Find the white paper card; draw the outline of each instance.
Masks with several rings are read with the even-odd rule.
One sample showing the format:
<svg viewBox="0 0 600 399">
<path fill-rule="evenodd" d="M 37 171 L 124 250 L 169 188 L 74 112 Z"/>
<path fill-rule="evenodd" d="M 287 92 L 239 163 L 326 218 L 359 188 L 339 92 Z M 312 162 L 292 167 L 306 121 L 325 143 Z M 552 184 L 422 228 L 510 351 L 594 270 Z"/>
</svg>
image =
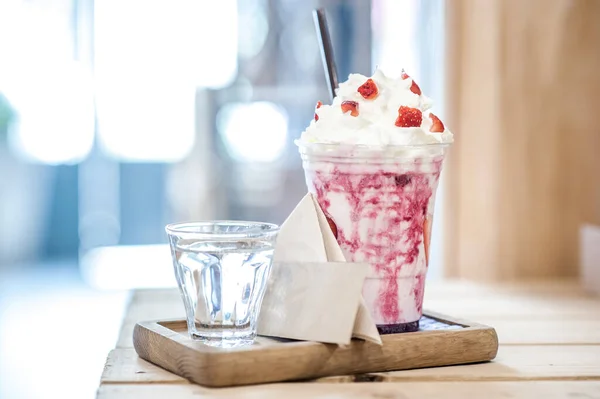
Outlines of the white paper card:
<svg viewBox="0 0 600 399">
<path fill-rule="evenodd" d="M 331 229 L 323 212 L 313 196 L 308 194 L 312 199 L 318 218 L 328 262 L 345 262 L 345 258 L 341 249 Z M 353 336 L 359 338 L 380 344 L 382 343 L 379 333 L 374 323 L 363 299 L 361 294 L 360 301 L 353 329 Z"/>
<path fill-rule="evenodd" d="M 319 335 L 324 342 L 337 342 L 340 332 L 332 329 L 330 339 L 325 335 L 327 331 L 324 326 L 318 327 L 321 331 L 312 331 L 302 327 L 303 322 L 314 327 L 321 313 L 303 313 L 302 318 L 294 316 L 297 304 L 287 302 L 287 296 L 279 295 L 277 301 L 271 301 L 271 289 L 277 289 L 276 282 L 282 272 L 275 270 L 277 264 L 307 263 L 318 264 L 323 269 L 311 275 L 312 284 L 302 284 L 305 290 L 302 295 L 306 297 L 319 297 L 324 289 L 332 300 L 320 303 L 320 312 L 324 307 L 330 315 L 344 311 L 355 302 L 354 314 L 342 314 L 344 320 L 352 318 L 351 336 L 381 344 L 381 339 L 362 298 L 361 289 L 358 292 L 356 301 L 348 299 L 349 304 L 339 305 L 336 298 L 347 298 L 348 293 L 344 275 L 348 273 L 349 283 L 353 285 L 357 268 L 350 263 L 338 264 L 345 261 L 344 255 L 333 234 L 321 209 L 311 194 L 307 194 L 300 202 L 281 227 L 278 237 L 272 274 L 267 292 L 259 318 L 259 334 L 266 334 L 275 336 L 308 340 L 314 340 L 313 336 Z M 291 324 L 283 324 L 279 322 L 282 316 L 273 317 L 284 313 L 290 314 L 286 318 Z M 312 266 L 306 266 L 311 269 L 300 272 L 302 276 L 308 276 L 312 271 Z M 328 278 L 327 286 L 321 285 L 318 280 Z M 302 331 L 305 335 L 301 337 L 297 331 Z M 333 270 L 324 270 L 331 265 Z M 300 292 L 289 287 L 285 289 Z M 336 274 L 336 278 L 330 277 Z"/>
<path fill-rule="evenodd" d="M 269 283 L 261 309 L 258 328 L 258 334 L 263 335 L 338 344 L 350 344 L 364 279 L 368 268 L 366 264 L 340 262 L 336 263 L 278 262 L 273 264 Z"/>
<path fill-rule="evenodd" d="M 580 267 L 581 281 L 582 285 L 586 291 L 600 295 L 600 226 L 586 224 L 580 227 L 580 235 L 579 239 L 580 243 Z"/>
</svg>

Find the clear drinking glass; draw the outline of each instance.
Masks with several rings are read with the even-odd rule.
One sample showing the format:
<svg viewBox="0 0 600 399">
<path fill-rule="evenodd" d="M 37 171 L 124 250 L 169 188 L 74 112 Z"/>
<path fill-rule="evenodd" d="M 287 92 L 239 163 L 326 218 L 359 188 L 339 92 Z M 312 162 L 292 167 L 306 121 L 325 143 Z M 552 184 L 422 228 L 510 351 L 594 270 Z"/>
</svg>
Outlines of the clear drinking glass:
<svg viewBox="0 0 600 399">
<path fill-rule="evenodd" d="M 211 221 L 174 224 L 166 226 L 169 238 L 176 278 L 186 310 L 188 330 L 192 339 L 199 340 L 208 345 L 222 347 L 232 347 L 252 344 L 256 335 L 257 320 L 270 272 L 276 239 L 279 229 L 277 225 L 266 223 L 239 221 Z"/>
</svg>

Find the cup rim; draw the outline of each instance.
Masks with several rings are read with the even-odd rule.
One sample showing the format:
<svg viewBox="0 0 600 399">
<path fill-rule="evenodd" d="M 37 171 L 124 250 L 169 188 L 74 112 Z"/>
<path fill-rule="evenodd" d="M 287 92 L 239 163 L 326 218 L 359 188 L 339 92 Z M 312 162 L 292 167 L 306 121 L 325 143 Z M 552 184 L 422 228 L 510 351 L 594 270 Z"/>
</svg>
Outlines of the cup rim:
<svg viewBox="0 0 600 399">
<path fill-rule="evenodd" d="M 280 226 L 274 223 L 240 220 L 201 220 L 197 221 L 190 221 L 170 223 L 165 226 L 165 230 L 168 235 L 195 237 L 199 239 L 223 240 L 252 238 L 271 237 L 279 232 Z M 214 225 L 221 224 L 235 226 L 249 226 L 248 231 L 234 231 L 208 232 L 198 231 L 198 227 Z"/>
<path fill-rule="evenodd" d="M 454 143 L 452 142 L 432 143 L 396 145 L 392 144 L 382 145 L 350 144 L 352 143 L 333 143 L 311 142 L 302 141 L 301 139 L 295 139 L 294 143 L 300 150 L 313 148 L 322 150 L 351 149 L 362 151 L 371 151 L 375 152 L 414 149 L 423 149 L 444 148 L 449 147 Z"/>
</svg>

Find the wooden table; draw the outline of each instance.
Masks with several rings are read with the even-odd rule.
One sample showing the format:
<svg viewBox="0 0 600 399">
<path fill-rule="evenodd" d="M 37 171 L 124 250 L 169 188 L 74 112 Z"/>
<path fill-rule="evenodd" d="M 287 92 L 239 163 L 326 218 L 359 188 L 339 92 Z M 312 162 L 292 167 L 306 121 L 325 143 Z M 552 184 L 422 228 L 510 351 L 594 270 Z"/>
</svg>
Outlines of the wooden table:
<svg viewBox="0 0 600 399">
<path fill-rule="evenodd" d="M 196 398 L 229 397 L 252 398 L 283 398 L 287 399 L 313 397 L 333 398 L 454 398 L 483 397 L 487 399 L 520 397 L 535 398 L 600 398 L 600 298 L 584 294 L 575 282 L 539 282 L 523 284 L 485 285 L 455 281 L 451 282 L 432 282 L 428 284 L 425 302 L 425 308 L 454 316 L 494 326 L 499 334 L 500 348 L 497 358 L 491 363 L 380 373 L 357 376 L 328 377 L 313 382 L 285 383 L 230 388 L 210 389 L 190 383 L 186 380 L 138 358 L 132 346 L 132 331 L 136 321 L 179 317 L 183 317 L 183 306 L 177 290 L 143 290 L 134 292 L 116 348 L 109 353 L 98 392 L 98 398 L 106 399 L 143 398 Z"/>
</svg>

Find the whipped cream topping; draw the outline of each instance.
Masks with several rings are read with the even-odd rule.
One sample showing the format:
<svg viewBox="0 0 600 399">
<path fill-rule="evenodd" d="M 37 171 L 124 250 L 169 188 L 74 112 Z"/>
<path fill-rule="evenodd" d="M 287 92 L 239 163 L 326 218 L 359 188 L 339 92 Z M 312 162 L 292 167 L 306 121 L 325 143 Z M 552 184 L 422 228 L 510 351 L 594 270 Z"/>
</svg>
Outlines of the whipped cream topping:
<svg viewBox="0 0 600 399">
<path fill-rule="evenodd" d="M 377 70 L 370 79 L 375 83 L 378 93 L 376 97 L 369 99 L 364 98 L 359 89 L 369 78 L 360 74 L 350 74 L 348 80 L 340 84 L 332 105 L 322 105 L 315 110 L 316 116 L 307 129 L 302 133 L 300 142 L 309 143 L 332 143 L 378 146 L 399 145 L 417 145 L 453 142 L 453 135 L 444 125 L 444 130 L 440 132 L 430 132 L 433 122 L 430 116 L 431 100 L 423 94 L 416 94 L 413 85 L 413 79 L 409 77 L 392 79 L 384 75 L 382 71 Z M 422 121 L 420 126 L 398 127 L 396 122 L 399 117 L 399 110 L 401 106 L 415 108 L 422 112 Z M 347 101 L 356 102 L 358 114 L 349 110 L 346 105 L 344 113 L 342 104 Z"/>
</svg>

